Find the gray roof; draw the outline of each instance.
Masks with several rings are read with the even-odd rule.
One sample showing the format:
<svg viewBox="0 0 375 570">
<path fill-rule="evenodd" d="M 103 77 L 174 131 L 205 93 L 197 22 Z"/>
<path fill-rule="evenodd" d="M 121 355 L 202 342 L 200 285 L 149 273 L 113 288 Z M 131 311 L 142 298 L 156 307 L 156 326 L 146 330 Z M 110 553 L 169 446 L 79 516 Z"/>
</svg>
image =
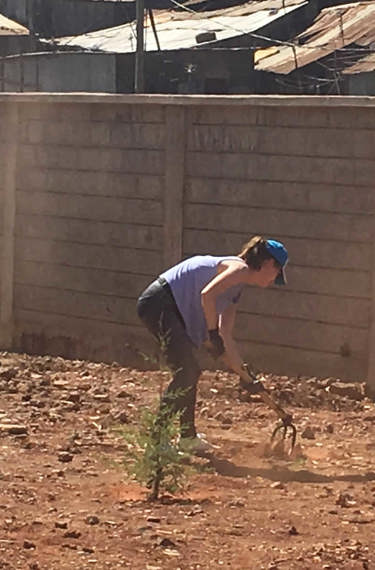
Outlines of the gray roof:
<svg viewBox="0 0 375 570">
<path fill-rule="evenodd" d="M 270 0 L 260 1 L 254 0 L 247 3 L 220 10 L 201 12 L 194 14 L 184 11 L 159 10 L 154 13 L 158 38 L 162 50 L 169 50 L 185 48 L 192 48 L 197 46 L 196 35 L 203 32 L 212 31 L 216 34 L 216 42 L 244 35 L 253 32 L 307 4 L 307 0 Z M 135 51 L 136 43 L 135 23 L 134 22 L 115 27 L 93 32 L 82 35 L 55 39 L 54 43 L 60 46 L 76 46 L 88 50 L 125 53 Z M 145 51 L 151 51 L 158 50 L 149 19 L 145 23 Z M 201 46 L 208 45 L 213 42 L 198 43 Z"/>
</svg>

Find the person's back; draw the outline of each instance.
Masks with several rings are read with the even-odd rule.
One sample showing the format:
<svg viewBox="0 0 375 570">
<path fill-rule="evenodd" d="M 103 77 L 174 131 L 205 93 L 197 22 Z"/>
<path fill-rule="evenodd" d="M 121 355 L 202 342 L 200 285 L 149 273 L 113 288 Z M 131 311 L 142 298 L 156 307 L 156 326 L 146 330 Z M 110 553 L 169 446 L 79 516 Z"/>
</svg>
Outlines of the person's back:
<svg viewBox="0 0 375 570">
<path fill-rule="evenodd" d="M 186 332 L 194 344 L 199 347 L 207 338 L 207 327 L 201 301 L 201 293 L 205 286 L 214 278 L 218 271 L 218 267 L 224 260 L 236 260 L 240 262 L 243 261 L 236 256 L 225 256 L 197 255 L 183 261 L 161 274 L 160 278 L 165 279 L 170 287 L 178 308 L 186 326 Z M 242 289 L 244 285 L 240 284 L 230 288 L 223 292 L 216 300 L 216 309 L 218 314 L 222 313 L 230 303 L 237 303 Z"/>
</svg>

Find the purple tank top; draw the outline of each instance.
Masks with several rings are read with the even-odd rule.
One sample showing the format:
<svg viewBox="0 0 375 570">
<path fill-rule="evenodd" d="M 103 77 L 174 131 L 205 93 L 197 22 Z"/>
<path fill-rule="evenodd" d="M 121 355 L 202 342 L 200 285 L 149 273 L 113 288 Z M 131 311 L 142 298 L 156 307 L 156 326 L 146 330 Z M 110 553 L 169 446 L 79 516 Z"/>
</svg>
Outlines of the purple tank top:
<svg viewBox="0 0 375 570">
<path fill-rule="evenodd" d="M 225 260 L 240 260 L 240 258 L 233 256 L 224 256 L 198 255 L 185 260 L 161 274 L 160 276 L 168 282 L 179 310 L 185 323 L 187 333 L 194 344 L 198 347 L 207 339 L 207 328 L 206 321 L 201 303 L 201 292 L 204 288 L 217 274 L 217 268 L 220 263 Z M 244 285 L 240 284 L 231 287 L 218 296 L 216 303 L 216 310 L 218 315 L 222 314 L 231 303 L 237 303 L 239 299 Z"/>
</svg>

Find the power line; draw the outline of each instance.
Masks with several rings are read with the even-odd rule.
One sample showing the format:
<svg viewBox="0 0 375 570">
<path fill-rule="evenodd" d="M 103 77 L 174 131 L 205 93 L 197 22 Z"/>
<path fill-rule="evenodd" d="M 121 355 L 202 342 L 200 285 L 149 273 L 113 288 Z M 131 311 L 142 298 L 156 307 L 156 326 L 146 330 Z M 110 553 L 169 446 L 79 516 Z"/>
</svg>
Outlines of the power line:
<svg viewBox="0 0 375 570">
<path fill-rule="evenodd" d="M 314 46 L 302 45 L 296 45 L 295 43 L 276 39 L 251 32 L 244 31 L 222 22 L 217 18 L 211 17 L 210 20 L 216 22 L 224 28 L 233 31 L 242 35 L 247 35 L 252 37 L 258 39 L 294 49 L 302 46 L 305 49 L 310 49 L 314 50 L 318 48 L 335 51 L 352 50 L 365 51 L 363 52 L 375 51 L 365 47 L 363 48 L 350 48 L 348 47 L 334 48 L 334 50 L 326 44 L 315 44 Z M 184 10 L 198 17 L 198 19 L 205 19 L 200 12 L 198 12 L 182 4 L 176 0 L 170 0 L 171 3 Z M 340 12 L 340 25 L 342 31 L 342 15 Z M 213 31 L 207 28 L 203 28 L 207 31 Z M 285 3 L 283 7 L 285 10 Z"/>
</svg>

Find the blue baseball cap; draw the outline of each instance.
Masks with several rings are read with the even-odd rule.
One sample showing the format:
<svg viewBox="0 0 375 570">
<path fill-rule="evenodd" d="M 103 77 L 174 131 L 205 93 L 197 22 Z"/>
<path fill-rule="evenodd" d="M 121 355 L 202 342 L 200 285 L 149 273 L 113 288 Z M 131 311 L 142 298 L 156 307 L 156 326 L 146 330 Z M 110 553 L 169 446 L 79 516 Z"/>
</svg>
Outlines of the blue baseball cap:
<svg viewBox="0 0 375 570">
<path fill-rule="evenodd" d="M 285 267 L 288 262 L 288 253 L 286 249 L 282 243 L 274 240 L 266 240 L 266 247 L 269 252 L 275 260 L 279 263 L 281 267 L 280 271 L 275 280 L 275 285 L 285 285 L 287 282 L 285 274 Z"/>
</svg>

